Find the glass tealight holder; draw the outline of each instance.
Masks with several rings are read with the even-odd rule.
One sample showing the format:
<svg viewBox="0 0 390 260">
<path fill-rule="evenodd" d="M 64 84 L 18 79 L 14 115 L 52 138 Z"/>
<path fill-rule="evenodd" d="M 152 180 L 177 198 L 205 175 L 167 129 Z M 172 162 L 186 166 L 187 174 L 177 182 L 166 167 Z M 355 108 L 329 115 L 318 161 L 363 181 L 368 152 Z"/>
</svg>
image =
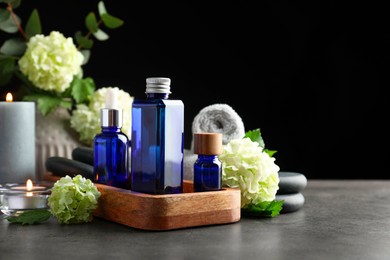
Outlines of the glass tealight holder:
<svg viewBox="0 0 390 260">
<path fill-rule="evenodd" d="M 52 187 L 46 184 L 37 184 L 32 188 L 28 189 L 24 186 L 20 184 L 5 184 L 0 186 L 0 208 L 1 212 L 7 216 L 17 216 L 24 212 L 37 209 L 48 209 L 48 199 L 51 192 Z"/>
</svg>

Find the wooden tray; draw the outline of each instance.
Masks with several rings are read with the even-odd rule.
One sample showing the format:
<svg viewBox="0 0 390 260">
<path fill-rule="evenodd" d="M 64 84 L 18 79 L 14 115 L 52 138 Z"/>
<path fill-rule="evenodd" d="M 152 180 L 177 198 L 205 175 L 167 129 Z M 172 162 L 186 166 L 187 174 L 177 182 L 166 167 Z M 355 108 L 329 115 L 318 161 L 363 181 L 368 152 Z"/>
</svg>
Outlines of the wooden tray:
<svg viewBox="0 0 390 260">
<path fill-rule="evenodd" d="M 94 216 L 135 228 L 146 230 L 169 230 L 200 226 L 234 223 L 239 221 L 241 216 L 240 189 L 224 188 L 220 191 L 198 192 L 193 192 L 193 181 L 184 180 L 184 192 L 180 194 L 151 195 L 100 184 L 95 184 L 101 193 L 98 204 L 98 208 L 94 212 Z"/>
</svg>

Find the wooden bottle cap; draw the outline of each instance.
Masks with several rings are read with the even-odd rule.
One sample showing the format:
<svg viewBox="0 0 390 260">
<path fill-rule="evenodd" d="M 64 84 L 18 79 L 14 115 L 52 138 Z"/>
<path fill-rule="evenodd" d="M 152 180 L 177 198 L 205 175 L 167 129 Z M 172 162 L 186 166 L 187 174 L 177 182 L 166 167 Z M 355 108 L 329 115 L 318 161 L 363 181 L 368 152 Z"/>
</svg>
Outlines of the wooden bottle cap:
<svg viewBox="0 0 390 260">
<path fill-rule="evenodd" d="M 222 133 L 194 133 L 194 154 L 213 155 L 217 155 L 222 153 Z"/>
</svg>

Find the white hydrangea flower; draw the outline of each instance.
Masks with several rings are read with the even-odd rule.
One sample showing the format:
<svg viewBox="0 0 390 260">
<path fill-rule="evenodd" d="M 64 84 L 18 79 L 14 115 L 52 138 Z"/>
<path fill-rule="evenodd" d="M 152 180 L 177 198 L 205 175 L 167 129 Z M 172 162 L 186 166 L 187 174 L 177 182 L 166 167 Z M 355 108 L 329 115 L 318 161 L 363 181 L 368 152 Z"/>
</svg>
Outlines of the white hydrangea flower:
<svg viewBox="0 0 390 260">
<path fill-rule="evenodd" d="M 95 91 L 91 98 L 89 106 L 83 104 L 77 105 L 76 109 L 73 111 L 70 122 L 72 128 L 76 130 L 80 135 L 80 140 L 88 145 L 92 145 L 93 140 L 96 135 L 101 132 L 100 117 L 100 110 L 105 107 L 106 97 L 108 89 L 112 89 L 117 92 L 118 102 L 118 107 L 122 109 L 123 113 L 123 121 L 122 132 L 127 135 L 130 140 L 131 138 L 131 113 L 132 103 L 134 98 L 128 93 L 122 90 L 117 87 L 104 87 L 106 88 L 101 88 Z"/>
<path fill-rule="evenodd" d="M 252 142 L 249 138 L 231 140 L 228 144 L 223 146 L 223 151 L 219 158 L 222 163 L 222 175 L 223 185 L 234 188 L 240 188 L 241 192 L 241 209 L 250 204 L 256 204 L 265 201 L 273 201 L 279 188 L 279 178 L 278 173 L 280 169 L 278 165 L 275 164 L 275 158 L 271 157 L 266 153 L 262 149 L 257 142 Z"/>
<path fill-rule="evenodd" d="M 20 59 L 18 63 L 21 71 L 38 88 L 48 91 L 54 91 L 58 93 L 62 93 L 68 88 L 69 88 L 74 76 L 81 72 L 81 66 L 84 58 L 81 52 L 77 50 L 71 37 L 65 38 L 60 32 L 52 31 L 48 37 L 41 34 L 36 35 L 32 37 L 27 44 L 27 48 L 24 54 Z"/>
</svg>

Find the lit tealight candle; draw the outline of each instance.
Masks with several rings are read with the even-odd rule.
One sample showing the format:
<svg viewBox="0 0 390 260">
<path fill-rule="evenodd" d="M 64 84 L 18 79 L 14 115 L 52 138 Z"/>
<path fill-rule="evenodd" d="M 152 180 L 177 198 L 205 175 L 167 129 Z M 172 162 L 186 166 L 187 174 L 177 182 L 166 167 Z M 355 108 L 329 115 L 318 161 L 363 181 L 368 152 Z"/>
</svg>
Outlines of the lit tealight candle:
<svg viewBox="0 0 390 260">
<path fill-rule="evenodd" d="M 0 183 L 19 183 L 24 181 L 29 178 L 32 179 L 36 178 L 35 171 L 35 104 L 34 102 L 14 101 L 11 93 L 7 93 L 5 102 L 0 102 L 0 136 L 2 140 L 0 143 Z"/>
<path fill-rule="evenodd" d="M 31 179 L 28 179 L 25 186 L 11 186 L 10 188 L 11 190 L 28 191 L 36 191 L 48 189 L 46 188 L 48 187 L 44 186 L 34 185 Z"/>
<path fill-rule="evenodd" d="M 28 179 L 25 186 L 12 184 L 5 185 L 5 188 L 0 191 L 0 194 L 2 197 L 3 202 L 0 206 L 2 212 L 7 215 L 17 215 L 21 213 L 29 210 L 38 209 L 43 209 L 48 208 L 47 201 L 51 191 L 51 187 L 43 185 L 34 185 L 30 178 Z"/>
</svg>

